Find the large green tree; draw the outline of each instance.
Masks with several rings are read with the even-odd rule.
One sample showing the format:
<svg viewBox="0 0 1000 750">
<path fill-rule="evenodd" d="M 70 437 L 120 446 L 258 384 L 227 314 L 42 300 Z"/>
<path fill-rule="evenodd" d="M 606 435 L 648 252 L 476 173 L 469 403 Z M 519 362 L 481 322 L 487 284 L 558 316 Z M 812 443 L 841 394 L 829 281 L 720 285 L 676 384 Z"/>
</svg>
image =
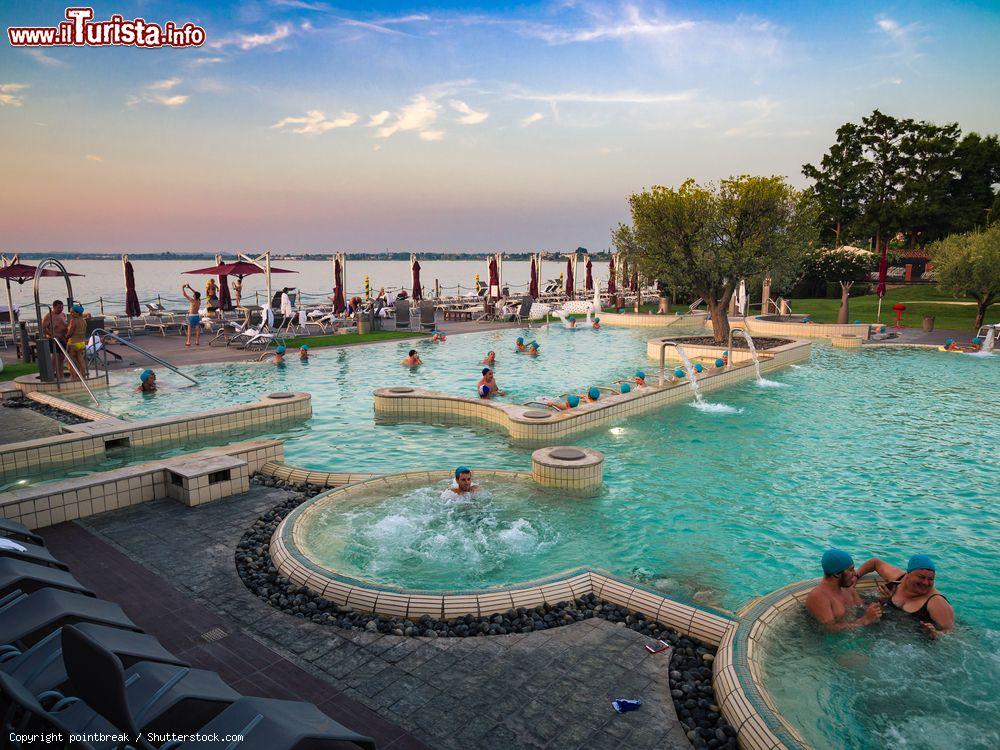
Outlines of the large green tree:
<svg viewBox="0 0 1000 750">
<path fill-rule="evenodd" d="M 689 288 L 705 300 L 711 316 L 715 341 L 723 343 L 729 334 L 728 307 L 739 279 L 759 278 L 774 267 L 788 267 L 791 258 L 802 255 L 815 235 L 815 212 L 810 197 L 792 187 L 781 177 L 739 176 L 724 180 L 718 185 L 702 185 L 689 179 L 677 188 L 657 186 L 630 196 L 632 227 L 616 230 L 616 237 L 627 237 L 635 243 L 644 272 L 674 286 Z"/>
<path fill-rule="evenodd" d="M 950 235 L 929 248 L 938 280 L 941 287 L 959 296 L 971 297 L 977 304 L 976 329 L 982 326 L 987 309 L 1000 295 L 1000 222 L 990 224 L 985 230 Z"/>
</svg>

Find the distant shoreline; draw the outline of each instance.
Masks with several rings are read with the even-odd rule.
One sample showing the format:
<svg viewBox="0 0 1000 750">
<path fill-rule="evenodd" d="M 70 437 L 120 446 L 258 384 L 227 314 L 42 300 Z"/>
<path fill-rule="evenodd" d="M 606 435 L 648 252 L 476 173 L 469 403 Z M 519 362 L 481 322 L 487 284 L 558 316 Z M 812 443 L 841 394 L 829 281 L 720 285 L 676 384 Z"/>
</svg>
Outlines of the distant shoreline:
<svg viewBox="0 0 1000 750">
<path fill-rule="evenodd" d="M 123 253 L 68 253 L 21 252 L 16 254 L 23 259 L 39 259 L 50 258 L 76 260 L 120 260 Z M 162 253 L 136 253 L 130 255 L 137 260 L 193 261 L 198 260 L 215 261 L 216 253 L 180 253 L 164 252 Z M 463 261 L 482 261 L 492 253 L 450 253 L 416 252 L 417 260 L 446 261 L 450 260 Z M 410 252 L 383 252 L 381 253 L 346 253 L 348 260 L 389 261 L 409 261 L 411 256 Z M 271 262 L 304 261 L 329 261 L 333 254 L 294 254 L 285 253 L 272 255 Z M 590 252 L 580 247 L 577 252 L 593 261 L 607 261 L 611 255 L 608 251 Z M 534 254 L 530 252 L 505 253 L 503 259 L 514 261 L 529 261 Z M 572 252 L 546 252 L 544 254 L 547 260 L 564 257 Z M 224 260 L 232 260 L 234 253 L 223 253 Z"/>
</svg>

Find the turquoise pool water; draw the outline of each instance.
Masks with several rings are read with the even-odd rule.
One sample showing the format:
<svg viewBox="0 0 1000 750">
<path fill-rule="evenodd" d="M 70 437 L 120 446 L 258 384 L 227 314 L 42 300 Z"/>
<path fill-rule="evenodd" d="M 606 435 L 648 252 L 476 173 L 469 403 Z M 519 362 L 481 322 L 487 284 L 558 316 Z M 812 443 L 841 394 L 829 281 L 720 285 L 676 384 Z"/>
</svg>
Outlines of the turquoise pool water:
<svg viewBox="0 0 1000 750">
<path fill-rule="evenodd" d="M 605 490 L 597 497 L 573 500 L 496 485 L 477 512 L 478 525 L 435 508 L 433 495 L 395 495 L 330 522 L 341 539 L 331 546 L 331 561 L 395 585 L 439 588 L 501 585 L 588 564 L 642 580 L 674 597 L 735 609 L 748 598 L 818 573 L 818 555 L 829 545 L 851 550 L 859 560 L 874 554 L 900 563 L 916 550 L 932 553 L 939 561 L 938 583 L 957 609 L 959 628 L 944 648 L 917 640 L 900 645 L 937 664 L 941 654 L 961 651 L 964 666 L 986 661 L 992 669 L 948 668 L 949 689 L 964 695 L 1000 695 L 996 669 L 1000 540 L 996 443 L 1000 357 L 978 358 L 911 349 L 840 350 L 816 342 L 810 362 L 768 375 L 778 386 L 764 388 L 751 381 L 709 395 L 707 401 L 731 407 L 718 413 L 680 404 L 584 435 L 574 442 L 605 452 Z M 209 365 L 189 369 L 204 385 L 188 390 L 164 375 L 165 392 L 145 399 L 124 386 L 115 390 L 111 409 L 131 419 L 246 401 L 279 389 L 311 391 L 315 415 L 308 423 L 282 434 L 289 463 L 321 469 L 381 472 L 421 468 L 446 469 L 458 463 L 501 469 L 528 469 L 531 451 L 510 445 L 505 436 L 485 429 L 374 423 L 371 392 L 376 387 L 408 384 L 459 394 L 472 394 L 486 350 L 498 350 L 497 379 L 515 401 L 611 381 L 641 368 L 653 372 L 644 347 L 653 330 L 566 331 L 555 327 L 528 332 L 542 344 L 542 357 L 531 359 L 510 353 L 514 331 L 455 336 L 444 344 L 402 342 L 316 353 L 309 365 Z M 925 708 L 940 726 L 960 723 L 981 705 L 959 701 L 926 704 Z M 816 725 L 813 702 L 792 690 L 776 699 L 800 723 Z M 820 661 L 817 673 L 863 695 L 862 678 Z M 887 744 L 875 726 L 858 718 L 859 747 Z M 414 373 L 397 365 L 412 345 L 428 364 Z M 911 747 L 936 747 L 924 732 L 907 733 Z M 462 546 L 472 527 L 487 530 L 471 548 Z M 901 696 L 912 688 L 913 676 L 903 671 Z"/>
</svg>

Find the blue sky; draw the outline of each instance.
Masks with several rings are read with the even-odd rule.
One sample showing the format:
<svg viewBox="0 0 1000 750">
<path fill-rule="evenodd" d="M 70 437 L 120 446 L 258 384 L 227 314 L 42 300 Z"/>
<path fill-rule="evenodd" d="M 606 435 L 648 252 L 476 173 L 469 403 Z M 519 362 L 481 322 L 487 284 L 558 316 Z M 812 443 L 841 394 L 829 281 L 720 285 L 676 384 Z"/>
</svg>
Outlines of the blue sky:
<svg viewBox="0 0 1000 750">
<path fill-rule="evenodd" d="M 511 5 L 330 3 L 310 0 L 236 3 L 98 3 L 94 14 L 204 25 L 209 41 L 199 49 L 64 48 L 26 50 L 0 44 L 0 137 L 11 146 L 0 183 L 0 216 L 6 250 L 219 250 L 246 248 L 320 252 L 371 249 L 453 250 L 606 248 L 611 227 L 626 217 L 627 194 L 654 184 L 676 184 L 688 177 L 710 180 L 738 173 L 781 174 L 802 185 L 801 163 L 820 159 L 839 125 L 879 108 L 888 113 L 942 122 L 958 121 L 964 130 L 1000 131 L 1000 11 L 987 3 L 691 3 L 575 2 Z M 64 4 L 0 2 L 3 25 L 53 25 L 63 18 Z"/>
</svg>

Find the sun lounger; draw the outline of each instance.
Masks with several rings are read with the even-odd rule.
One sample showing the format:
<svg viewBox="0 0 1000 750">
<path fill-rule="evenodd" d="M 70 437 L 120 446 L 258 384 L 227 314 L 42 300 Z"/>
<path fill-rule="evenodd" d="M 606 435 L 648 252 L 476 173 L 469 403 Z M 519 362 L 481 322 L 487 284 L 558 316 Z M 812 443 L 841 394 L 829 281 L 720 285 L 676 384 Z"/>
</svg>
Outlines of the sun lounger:
<svg viewBox="0 0 1000 750">
<path fill-rule="evenodd" d="M 12 645 L 23 651 L 60 627 L 77 622 L 90 622 L 139 631 L 139 627 L 129 619 L 117 604 L 81 594 L 53 589 L 42 589 L 29 594 L 13 592 L 0 602 L 0 644 Z"/>
<path fill-rule="evenodd" d="M 522 323 L 530 321 L 530 314 L 534 301 L 531 296 L 525 295 L 527 296 L 522 297 L 519 309 L 516 312 L 514 316 L 514 321 L 518 323 Z"/>
<path fill-rule="evenodd" d="M 6 519 L 0 519 L 0 537 L 6 537 L 30 543 L 39 546 L 44 547 L 45 543 L 42 537 L 32 532 L 24 525 L 14 521 Z"/>
<path fill-rule="evenodd" d="M 394 305 L 395 313 L 395 330 L 405 329 L 411 330 L 410 317 L 410 302 L 407 298 L 403 300 L 396 300 Z"/>
<path fill-rule="evenodd" d="M 69 689 L 69 680 L 62 654 L 61 629 L 57 629 L 25 651 L 9 651 L 0 655 L 0 670 L 18 680 L 36 695 L 44 691 L 57 690 L 64 693 Z M 117 655 L 126 668 L 140 662 L 158 662 L 185 667 L 189 665 L 172 654 L 152 635 L 93 623 L 77 623 L 74 627 L 93 638 L 109 651 Z"/>
<path fill-rule="evenodd" d="M 69 573 L 62 569 L 37 564 L 20 559 L 0 556 L 0 598 L 5 597 L 13 591 L 19 590 L 26 594 L 45 588 L 53 588 L 93 596 L 92 592 L 86 588 Z"/>
<path fill-rule="evenodd" d="M 257 698 L 238 697 L 205 723 L 198 724 L 196 712 L 189 710 L 183 714 L 171 710 L 172 732 L 211 735 L 241 734 L 240 750 L 293 750 L 300 747 L 318 750 L 328 744 L 347 741 L 374 750 L 374 741 L 349 730 L 325 716 L 312 704 Z M 126 671 L 119 657 L 103 647 L 95 640 L 75 627 L 65 627 L 62 634 L 64 659 L 77 696 L 87 705 L 120 730 L 134 737 L 145 727 L 148 731 L 157 724 L 148 718 L 163 703 L 183 697 L 183 677 L 173 685 L 160 688 L 152 696 L 155 700 L 148 706 L 141 706 L 142 695 L 136 694 L 145 673 L 156 667 L 162 677 L 170 670 L 170 666 L 140 663 Z M 179 745 L 183 748 L 209 747 L 207 743 L 189 742 Z M 143 740 L 142 747 L 153 747 Z M 166 713 L 161 713 L 161 719 L 166 722 Z M 186 670 L 190 675 L 200 670 Z"/>
<path fill-rule="evenodd" d="M 420 324 L 421 329 L 427 328 L 432 330 L 436 328 L 436 308 L 434 300 L 422 300 L 419 302 Z"/>
<path fill-rule="evenodd" d="M 68 570 L 68 566 L 55 558 L 45 547 L 11 538 L 5 537 L 0 540 L 0 558 L 11 558 L 24 560 L 33 563 L 61 569 Z"/>
</svg>

